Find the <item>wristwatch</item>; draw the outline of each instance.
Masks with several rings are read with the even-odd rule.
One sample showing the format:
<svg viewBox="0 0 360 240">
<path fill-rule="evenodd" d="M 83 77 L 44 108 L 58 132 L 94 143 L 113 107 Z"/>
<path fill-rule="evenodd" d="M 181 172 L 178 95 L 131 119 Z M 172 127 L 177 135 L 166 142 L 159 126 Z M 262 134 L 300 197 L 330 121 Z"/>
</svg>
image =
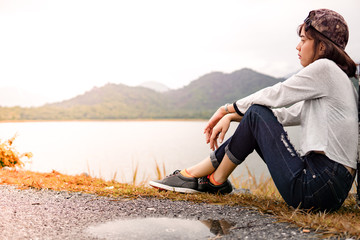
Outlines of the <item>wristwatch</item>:
<svg viewBox="0 0 360 240">
<path fill-rule="evenodd" d="M 230 113 L 228 109 L 229 102 L 228 104 L 227 102 L 224 106 L 226 113 L 229 114 Z"/>
</svg>

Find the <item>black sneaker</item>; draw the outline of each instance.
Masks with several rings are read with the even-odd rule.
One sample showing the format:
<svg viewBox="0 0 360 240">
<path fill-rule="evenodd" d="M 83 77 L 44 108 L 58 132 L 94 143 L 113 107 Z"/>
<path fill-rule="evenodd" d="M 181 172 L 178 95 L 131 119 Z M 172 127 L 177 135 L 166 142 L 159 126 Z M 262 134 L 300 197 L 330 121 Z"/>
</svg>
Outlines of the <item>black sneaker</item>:
<svg viewBox="0 0 360 240">
<path fill-rule="evenodd" d="M 220 185 L 215 185 L 210 182 L 209 177 L 210 176 L 205 176 L 198 179 L 198 190 L 202 192 L 204 192 L 216 194 L 227 194 L 232 192 L 233 190 L 233 188 L 229 180 Z"/>
<path fill-rule="evenodd" d="M 175 172 L 166 177 L 162 180 L 157 180 L 151 181 L 150 180 L 149 185 L 153 187 L 161 190 L 165 190 L 184 193 L 195 193 L 200 192 L 196 189 L 198 189 L 198 179 L 196 178 L 190 178 L 186 177 L 181 174 L 180 175 L 180 170 L 176 170 Z"/>
</svg>

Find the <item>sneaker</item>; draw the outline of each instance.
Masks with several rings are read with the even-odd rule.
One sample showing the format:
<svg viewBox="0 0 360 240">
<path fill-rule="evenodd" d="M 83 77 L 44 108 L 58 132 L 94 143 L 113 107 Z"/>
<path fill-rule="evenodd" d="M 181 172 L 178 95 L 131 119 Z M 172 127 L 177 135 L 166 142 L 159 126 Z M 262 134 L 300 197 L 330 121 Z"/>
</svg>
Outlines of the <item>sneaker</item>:
<svg viewBox="0 0 360 240">
<path fill-rule="evenodd" d="M 198 190 L 202 192 L 204 192 L 216 194 L 227 194 L 232 192 L 233 190 L 233 188 L 229 180 L 220 185 L 215 185 L 210 182 L 209 177 L 210 176 L 205 176 L 198 179 Z"/>
<path fill-rule="evenodd" d="M 195 193 L 200 192 L 196 189 L 198 189 L 198 179 L 196 178 L 190 178 L 186 177 L 181 174 L 180 175 L 180 170 L 176 170 L 175 172 L 166 177 L 162 180 L 157 180 L 151 181 L 150 180 L 149 185 L 153 187 L 161 190 L 165 190 L 184 193 Z"/>
</svg>

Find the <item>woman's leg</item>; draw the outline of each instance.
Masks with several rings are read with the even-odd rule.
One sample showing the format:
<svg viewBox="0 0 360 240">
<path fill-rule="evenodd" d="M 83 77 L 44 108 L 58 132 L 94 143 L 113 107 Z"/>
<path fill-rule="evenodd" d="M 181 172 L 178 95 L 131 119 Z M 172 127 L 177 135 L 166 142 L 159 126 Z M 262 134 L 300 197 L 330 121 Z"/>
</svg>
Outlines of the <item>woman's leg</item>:
<svg viewBox="0 0 360 240">
<path fill-rule="evenodd" d="M 226 154 L 225 154 L 219 166 L 215 171 L 213 175 L 214 181 L 218 183 L 223 183 L 227 180 L 230 175 L 235 169 L 238 166 L 232 162 Z"/>
<path fill-rule="evenodd" d="M 194 177 L 200 178 L 208 175 L 212 173 L 218 168 L 224 157 L 228 157 L 225 154 L 225 148 L 229 143 L 231 139 L 231 137 L 221 145 L 219 147 L 216 151 L 212 152 L 209 157 L 206 158 L 202 161 L 197 164 L 190 167 L 186 169 L 189 174 Z M 229 164 L 233 165 L 233 164 L 230 160 Z"/>
<path fill-rule="evenodd" d="M 221 163 L 216 170 L 211 161 L 210 157 L 208 157 L 199 163 L 188 168 L 180 172 L 185 176 L 198 178 L 210 175 L 210 174 L 214 173 L 214 180 L 218 183 L 223 183 L 227 180 L 229 176 L 237 166 L 237 165 L 232 162 L 225 154 Z"/>
<path fill-rule="evenodd" d="M 302 173 L 305 166 L 304 161 L 296 152 L 289 140 L 283 126 L 279 123 L 271 110 L 266 107 L 258 105 L 252 105 L 245 114 L 241 122 L 232 137 L 222 146 L 214 154 L 219 163 L 219 167 L 215 170 L 214 177 L 215 180 L 221 182 L 225 176 L 229 175 L 233 169 L 229 163 L 232 162 L 235 166 L 241 164 L 249 154 L 255 150 L 262 156 L 279 191 L 283 197 L 291 206 L 301 201 L 302 193 L 297 191 L 297 179 Z"/>
<path fill-rule="evenodd" d="M 202 161 L 197 164 L 190 167 L 186 169 L 187 173 L 191 175 L 190 176 L 198 178 L 209 175 L 215 171 L 215 168 L 212 163 L 210 157 L 207 157 Z"/>
</svg>

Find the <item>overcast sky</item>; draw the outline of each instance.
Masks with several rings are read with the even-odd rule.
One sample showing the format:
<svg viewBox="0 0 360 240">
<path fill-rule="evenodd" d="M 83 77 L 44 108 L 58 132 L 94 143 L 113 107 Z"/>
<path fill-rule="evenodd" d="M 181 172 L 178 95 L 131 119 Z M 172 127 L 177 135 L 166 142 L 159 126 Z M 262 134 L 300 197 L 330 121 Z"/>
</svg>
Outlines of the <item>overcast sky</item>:
<svg viewBox="0 0 360 240">
<path fill-rule="evenodd" d="M 78 0 L 0 0 L 0 89 L 16 88 L 41 96 L 48 101 L 58 101 L 76 96 L 96 86 L 100 87 L 108 83 L 121 83 L 132 86 L 148 81 L 159 81 L 171 88 L 179 88 L 207 73 L 214 71 L 231 72 L 247 67 L 278 78 L 301 68 L 295 48 L 299 40 L 296 32 L 297 26 L 303 22 L 310 10 L 320 8 L 330 8 L 343 15 L 350 27 L 350 38 L 346 51 L 355 61 L 360 62 L 360 0 L 354 0 L 227 0 Z"/>
</svg>

